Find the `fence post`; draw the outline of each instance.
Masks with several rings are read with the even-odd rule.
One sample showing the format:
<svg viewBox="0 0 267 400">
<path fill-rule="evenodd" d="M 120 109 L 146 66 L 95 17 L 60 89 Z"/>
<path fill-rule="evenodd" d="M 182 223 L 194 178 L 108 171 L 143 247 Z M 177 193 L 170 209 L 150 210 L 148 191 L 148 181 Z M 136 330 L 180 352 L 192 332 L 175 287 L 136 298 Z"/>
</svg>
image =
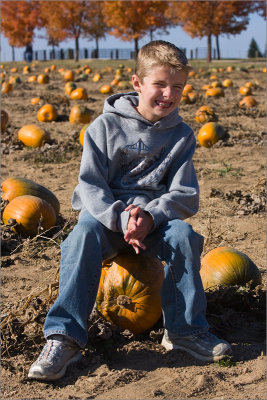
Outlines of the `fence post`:
<svg viewBox="0 0 267 400">
<path fill-rule="evenodd" d="M 43 50 L 43 56 L 45 62 L 47 59 L 46 54 L 46 50 Z"/>
<path fill-rule="evenodd" d="M 88 56 L 88 50 L 86 49 L 84 49 L 84 58 L 86 58 L 87 60 Z"/>
<path fill-rule="evenodd" d="M 195 52 L 195 59 L 198 59 L 198 49 L 196 47 Z"/>
<path fill-rule="evenodd" d="M 190 59 L 193 59 L 193 50 L 190 50 Z"/>
<path fill-rule="evenodd" d="M 36 51 L 34 52 L 35 56 L 35 60 L 38 60 L 38 51 Z"/>
<path fill-rule="evenodd" d="M 63 49 L 60 49 L 60 59 L 63 60 L 64 60 L 64 53 Z"/>
</svg>

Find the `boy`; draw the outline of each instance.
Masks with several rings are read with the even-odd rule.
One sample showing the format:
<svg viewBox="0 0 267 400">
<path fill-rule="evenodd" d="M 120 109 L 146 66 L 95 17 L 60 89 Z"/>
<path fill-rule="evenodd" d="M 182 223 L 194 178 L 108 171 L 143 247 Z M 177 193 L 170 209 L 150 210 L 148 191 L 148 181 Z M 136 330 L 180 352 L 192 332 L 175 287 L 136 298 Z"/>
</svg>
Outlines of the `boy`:
<svg viewBox="0 0 267 400">
<path fill-rule="evenodd" d="M 184 123 L 178 113 L 178 107 L 190 67 L 184 54 L 173 44 L 163 41 L 151 41 L 139 51 L 135 72 L 131 81 L 136 92 L 113 95 L 106 99 L 103 112 L 89 127 L 86 133 L 78 183 L 74 191 L 72 202 L 73 208 L 80 210 L 78 223 L 61 246 L 61 259 L 59 296 L 48 313 L 44 326 L 44 335 L 48 340 L 38 359 L 30 368 L 28 377 L 43 380 L 57 380 L 65 374 L 67 366 L 81 357 L 79 349 L 87 344 L 87 319 L 94 305 L 99 283 L 102 261 L 113 257 L 122 251 L 134 251 L 139 254 L 158 258 L 166 262 L 165 277 L 161 291 L 163 318 L 165 330 L 162 345 L 167 349 L 183 349 L 199 359 L 208 361 L 221 359 L 232 350 L 226 341 L 220 340 L 208 332 L 208 324 L 205 317 L 206 301 L 199 272 L 203 237 L 193 231 L 192 227 L 183 221 L 197 212 L 199 196 L 198 185 L 192 159 L 196 144 L 192 129 Z"/>
</svg>

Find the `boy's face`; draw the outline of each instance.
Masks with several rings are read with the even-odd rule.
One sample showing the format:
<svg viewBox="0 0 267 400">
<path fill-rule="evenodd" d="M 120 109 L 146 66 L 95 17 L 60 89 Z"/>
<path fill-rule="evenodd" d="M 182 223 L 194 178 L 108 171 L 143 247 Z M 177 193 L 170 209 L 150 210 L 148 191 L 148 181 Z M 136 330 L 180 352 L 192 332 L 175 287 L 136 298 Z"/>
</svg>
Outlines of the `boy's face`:
<svg viewBox="0 0 267 400">
<path fill-rule="evenodd" d="M 166 66 L 156 66 L 151 71 L 141 82 L 137 75 L 132 75 L 132 81 L 133 87 L 139 94 L 139 103 L 137 110 L 142 116 L 151 122 L 154 123 L 171 113 L 179 104 L 184 86 L 186 82 L 187 74 L 183 71 L 175 71 Z"/>
</svg>

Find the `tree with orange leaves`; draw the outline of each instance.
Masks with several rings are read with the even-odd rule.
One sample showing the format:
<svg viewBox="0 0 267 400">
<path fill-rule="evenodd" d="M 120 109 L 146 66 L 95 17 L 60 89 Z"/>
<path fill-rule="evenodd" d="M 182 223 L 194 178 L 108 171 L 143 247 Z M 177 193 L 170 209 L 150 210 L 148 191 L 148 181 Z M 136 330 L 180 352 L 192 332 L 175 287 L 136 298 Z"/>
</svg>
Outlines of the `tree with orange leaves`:
<svg viewBox="0 0 267 400">
<path fill-rule="evenodd" d="M 167 33 L 166 28 L 172 25 L 171 21 L 165 14 L 166 10 L 168 7 L 168 2 L 164 1 L 105 1 L 104 4 L 103 11 L 106 23 L 111 29 L 110 34 L 125 41 L 130 41 L 134 40 L 135 46 L 135 55 L 138 51 L 138 41 L 148 33 L 160 29 Z"/>
<path fill-rule="evenodd" d="M 35 35 L 34 30 L 38 24 L 39 12 L 39 1 L 31 1 L 7 1 L 1 2 L 1 26 L 4 36 L 8 39 L 9 43 L 12 47 L 13 61 L 15 60 L 14 47 L 22 47 L 32 44 Z"/>
<path fill-rule="evenodd" d="M 107 29 L 101 17 L 101 8 L 102 2 L 86 1 L 41 1 L 40 6 L 41 9 L 42 23 L 47 32 L 48 38 L 57 42 L 67 39 L 75 39 L 75 60 L 78 61 L 79 57 L 79 41 L 80 37 L 90 37 L 99 39 L 100 37 L 104 37 Z"/>
<path fill-rule="evenodd" d="M 219 51 L 218 38 L 220 34 L 230 34 L 235 35 L 246 29 L 249 22 L 248 14 L 256 11 L 255 2 L 251 1 L 193 1 L 179 2 L 169 2 L 170 6 L 168 12 L 171 17 L 176 23 L 181 25 L 184 30 L 192 37 L 207 37 L 208 41 L 208 54 L 207 59 L 211 62 L 211 40 L 213 34 L 216 37 L 218 53 Z"/>
</svg>

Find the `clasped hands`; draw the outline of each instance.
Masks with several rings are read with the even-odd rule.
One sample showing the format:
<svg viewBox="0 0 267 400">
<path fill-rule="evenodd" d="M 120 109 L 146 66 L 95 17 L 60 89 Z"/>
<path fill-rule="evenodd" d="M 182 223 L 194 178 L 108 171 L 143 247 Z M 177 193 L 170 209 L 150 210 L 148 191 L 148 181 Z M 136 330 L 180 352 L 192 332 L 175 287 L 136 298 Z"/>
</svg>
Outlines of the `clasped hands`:
<svg viewBox="0 0 267 400">
<path fill-rule="evenodd" d="M 146 237 L 152 230 L 154 224 L 152 216 L 148 213 L 144 212 L 140 207 L 130 204 L 124 211 L 130 211 L 130 216 L 128 222 L 127 229 L 124 236 L 125 241 L 132 245 L 137 255 L 140 253 L 140 249 L 146 250 L 146 246 L 144 245 L 143 241 Z"/>
</svg>

